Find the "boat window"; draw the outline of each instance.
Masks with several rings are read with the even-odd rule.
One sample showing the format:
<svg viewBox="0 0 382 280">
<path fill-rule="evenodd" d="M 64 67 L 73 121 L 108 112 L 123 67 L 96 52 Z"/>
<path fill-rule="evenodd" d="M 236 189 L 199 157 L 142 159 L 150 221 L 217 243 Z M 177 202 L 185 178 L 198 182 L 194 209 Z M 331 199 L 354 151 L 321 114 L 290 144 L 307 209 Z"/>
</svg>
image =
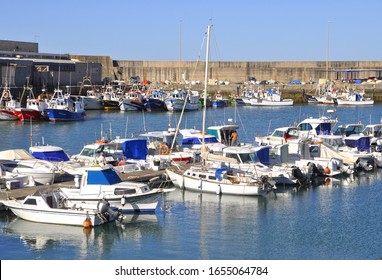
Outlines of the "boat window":
<svg viewBox="0 0 382 280">
<path fill-rule="evenodd" d="M 232 154 L 228 153 L 227 152 L 226 157 L 236 159 L 239 163 L 240 161 L 241 163 L 240 158 L 237 154 Z"/>
<path fill-rule="evenodd" d="M 204 179 L 206 178 L 206 175 L 202 174 L 199 174 L 199 178 Z"/>
<path fill-rule="evenodd" d="M 37 205 L 36 199 L 32 198 L 27 199 L 24 203 L 24 204 L 33 205 Z"/>
<path fill-rule="evenodd" d="M 252 163 L 259 162 L 259 160 L 256 153 L 250 153 L 246 154 L 240 154 L 241 162 L 244 163 Z"/>
<path fill-rule="evenodd" d="M 208 176 L 208 179 L 211 180 L 215 180 L 216 182 L 217 178 L 216 176 Z"/>
<path fill-rule="evenodd" d="M 94 149 L 86 148 L 85 148 L 81 151 L 80 155 L 82 156 L 86 156 L 93 157 L 95 156 L 95 152 Z"/>
<path fill-rule="evenodd" d="M 323 123 L 319 125 L 316 129 L 317 136 L 318 135 L 322 134 L 325 135 L 329 135 L 331 131 L 331 124 L 329 123 Z"/>
<path fill-rule="evenodd" d="M 218 143 L 218 140 L 214 137 L 209 137 L 204 139 L 205 143 Z"/>
<path fill-rule="evenodd" d="M 114 194 L 117 195 L 131 194 L 135 194 L 136 193 L 136 189 L 131 189 L 121 188 L 117 188 L 114 190 Z"/>
<path fill-rule="evenodd" d="M 3 165 L 6 167 L 14 168 L 18 167 L 17 163 L 4 163 Z"/>
<path fill-rule="evenodd" d="M 302 132 L 303 131 L 307 131 L 312 130 L 312 128 L 311 124 L 307 123 L 302 123 L 304 124 L 300 124 L 299 126 Z"/>
<path fill-rule="evenodd" d="M 271 135 L 274 137 L 283 137 L 284 132 L 279 130 L 278 130 L 274 131 L 275 132 Z"/>
<path fill-rule="evenodd" d="M 319 147 L 315 145 L 316 146 L 310 146 L 309 149 L 310 154 L 311 153 L 315 153 L 319 152 Z"/>
</svg>

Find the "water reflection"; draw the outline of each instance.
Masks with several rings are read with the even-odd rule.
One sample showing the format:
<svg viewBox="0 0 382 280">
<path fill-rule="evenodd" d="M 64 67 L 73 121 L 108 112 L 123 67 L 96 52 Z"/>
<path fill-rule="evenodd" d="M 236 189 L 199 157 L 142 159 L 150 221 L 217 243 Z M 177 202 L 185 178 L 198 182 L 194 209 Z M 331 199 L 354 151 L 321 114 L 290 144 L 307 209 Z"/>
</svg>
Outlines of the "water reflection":
<svg viewBox="0 0 382 280">
<path fill-rule="evenodd" d="M 2 219 L 6 224 L 2 229 L 2 234 L 19 238 L 24 246 L 31 250 L 36 254 L 37 258 L 45 258 L 62 259 L 107 259 L 113 252 L 115 246 L 124 239 L 130 239 L 137 243 L 148 231 L 157 233 L 161 231 L 161 227 L 155 214 L 134 214 L 128 215 L 124 224 L 111 223 L 91 228 L 85 228 L 74 226 L 47 224 L 30 222 L 16 217 L 9 213 L 2 215 Z M 53 257 L 51 255 L 58 250 L 62 250 L 61 256 L 57 255 Z M 69 249 L 70 254 L 66 253 Z"/>
</svg>

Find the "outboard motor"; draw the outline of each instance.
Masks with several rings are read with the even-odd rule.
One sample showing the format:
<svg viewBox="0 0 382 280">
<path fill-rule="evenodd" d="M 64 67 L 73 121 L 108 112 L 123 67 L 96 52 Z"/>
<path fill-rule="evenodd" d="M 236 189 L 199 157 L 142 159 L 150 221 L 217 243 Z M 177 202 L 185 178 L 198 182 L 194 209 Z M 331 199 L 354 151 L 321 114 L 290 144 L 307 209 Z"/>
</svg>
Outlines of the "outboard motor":
<svg viewBox="0 0 382 280">
<path fill-rule="evenodd" d="M 295 166 L 293 166 L 292 169 L 292 173 L 293 177 L 295 177 L 300 183 L 304 183 L 308 180 L 308 176 L 307 176 L 300 170 L 301 169 Z"/>
<path fill-rule="evenodd" d="M 317 167 L 315 163 L 310 162 L 307 164 L 309 171 L 308 173 L 312 176 L 311 177 L 323 176 L 324 174 L 324 172 Z"/>
<path fill-rule="evenodd" d="M 264 190 L 268 192 L 272 190 L 275 190 L 276 188 L 276 187 L 273 183 L 273 186 L 269 181 L 269 177 L 266 175 L 262 175 L 260 178 L 262 185 L 263 183 Z"/>
<path fill-rule="evenodd" d="M 119 222 L 122 223 L 125 217 L 122 215 L 120 211 L 116 210 L 115 210 L 111 207 L 109 202 L 104 198 L 98 202 L 97 207 L 98 211 L 108 220 L 106 221 L 112 221 L 114 220 Z"/>
<path fill-rule="evenodd" d="M 369 158 L 368 159 L 358 158 L 356 162 L 356 166 L 360 169 L 366 171 L 372 171 L 374 168 L 374 160 Z"/>
</svg>

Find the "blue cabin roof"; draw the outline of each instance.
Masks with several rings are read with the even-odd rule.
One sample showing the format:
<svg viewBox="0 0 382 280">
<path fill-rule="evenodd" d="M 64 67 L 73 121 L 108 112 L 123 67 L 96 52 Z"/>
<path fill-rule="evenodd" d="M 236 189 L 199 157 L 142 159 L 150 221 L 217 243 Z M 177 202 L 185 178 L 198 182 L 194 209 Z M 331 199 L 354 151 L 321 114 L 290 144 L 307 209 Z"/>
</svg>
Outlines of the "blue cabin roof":
<svg viewBox="0 0 382 280">
<path fill-rule="evenodd" d="M 87 184 L 104 185 L 111 185 L 119 183 L 122 181 L 118 174 L 111 168 L 107 169 L 99 170 L 88 170 Z"/>
</svg>

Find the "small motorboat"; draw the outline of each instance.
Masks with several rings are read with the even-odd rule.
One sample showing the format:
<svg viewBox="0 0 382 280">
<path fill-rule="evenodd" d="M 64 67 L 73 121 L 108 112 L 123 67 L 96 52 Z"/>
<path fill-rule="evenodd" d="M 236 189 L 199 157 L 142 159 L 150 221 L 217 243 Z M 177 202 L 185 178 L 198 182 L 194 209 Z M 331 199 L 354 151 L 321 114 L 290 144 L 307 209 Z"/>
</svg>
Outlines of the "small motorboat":
<svg viewBox="0 0 382 280">
<path fill-rule="evenodd" d="M 53 191 L 45 193 L 38 191 L 36 193 L 29 195 L 22 200 L 11 199 L 2 201 L 6 208 L 11 210 L 15 215 L 25 220 L 42 223 L 56 224 L 71 225 L 89 227 L 100 225 L 109 222 L 116 221 L 123 222 L 123 215 L 115 208 L 111 207 L 108 201 L 104 199 L 99 200 L 97 204 L 89 204 L 82 202 L 71 202 L 61 191 Z"/>
</svg>

